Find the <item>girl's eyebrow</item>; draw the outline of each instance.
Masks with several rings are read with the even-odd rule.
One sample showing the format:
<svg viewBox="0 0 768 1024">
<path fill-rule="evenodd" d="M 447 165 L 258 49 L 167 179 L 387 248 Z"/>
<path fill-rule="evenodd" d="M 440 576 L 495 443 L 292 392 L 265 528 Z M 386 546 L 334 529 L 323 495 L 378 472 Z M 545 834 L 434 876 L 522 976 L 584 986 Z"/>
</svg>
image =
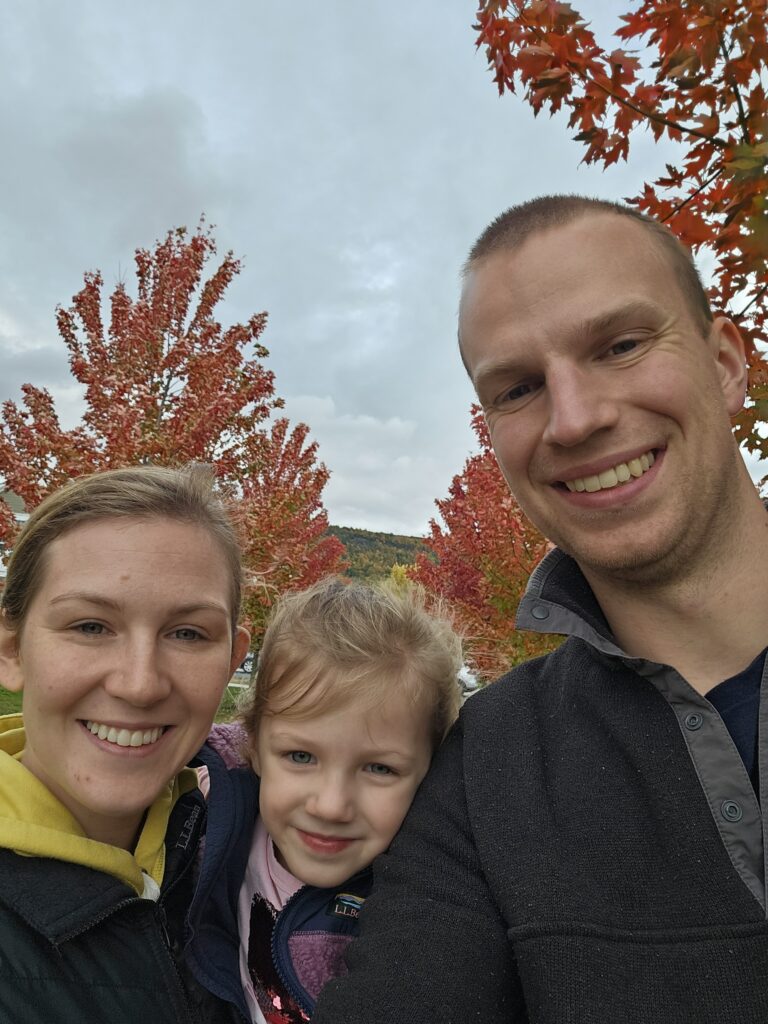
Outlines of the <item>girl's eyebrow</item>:
<svg viewBox="0 0 768 1024">
<path fill-rule="evenodd" d="M 378 747 L 372 742 L 368 747 L 363 749 L 364 756 L 371 760 L 380 760 L 384 761 L 393 758 L 409 762 L 415 759 L 413 752 L 391 748 L 386 749 Z M 270 739 L 280 745 L 291 745 L 297 748 L 310 747 L 316 747 L 318 744 L 316 739 L 308 739 L 299 732 L 294 732 L 288 730 L 279 732 L 271 732 Z"/>
</svg>

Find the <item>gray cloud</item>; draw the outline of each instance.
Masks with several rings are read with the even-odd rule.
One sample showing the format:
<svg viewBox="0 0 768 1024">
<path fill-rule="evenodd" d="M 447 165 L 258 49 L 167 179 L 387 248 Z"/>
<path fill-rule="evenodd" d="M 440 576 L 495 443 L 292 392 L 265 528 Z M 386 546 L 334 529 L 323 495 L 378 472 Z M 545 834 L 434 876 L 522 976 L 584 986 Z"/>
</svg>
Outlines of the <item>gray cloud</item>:
<svg viewBox="0 0 768 1024">
<path fill-rule="evenodd" d="M 194 225 L 203 210 L 216 225 L 220 245 L 246 258 L 221 314 L 226 323 L 265 308 L 271 314 L 265 340 L 290 417 L 308 421 L 333 476 L 326 493 L 332 522 L 420 532 L 473 446 L 467 411 L 472 397 L 455 349 L 458 267 L 477 232 L 506 205 L 546 190 L 583 191 L 619 198 L 633 193 L 669 159 L 669 152 L 641 136 L 632 164 L 602 172 L 577 165 L 582 155 L 559 117 L 535 119 L 520 99 L 498 97 L 471 34 L 475 4 L 424 0 L 401 8 L 386 0 L 357 4 L 336 0 L 295 10 L 261 0 L 223 0 L 214 7 L 199 0 L 137 0 L 126 8 L 85 0 L 16 0 L 7 5 L 0 55 L 0 85 L 6 99 L 0 121 L 4 147 L 0 184 L 6 201 L 0 211 L 0 398 L 16 396 L 23 379 L 50 387 L 61 403 L 62 419 L 74 421 L 80 407 L 54 323 L 54 306 L 70 301 L 86 269 L 101 268 L 108 284 L 131 278 L 133 248 L 151 243 L 173 225 Z M 600 25 L 616 22 L 609 0 L 581 4 Z"/>
</svg>

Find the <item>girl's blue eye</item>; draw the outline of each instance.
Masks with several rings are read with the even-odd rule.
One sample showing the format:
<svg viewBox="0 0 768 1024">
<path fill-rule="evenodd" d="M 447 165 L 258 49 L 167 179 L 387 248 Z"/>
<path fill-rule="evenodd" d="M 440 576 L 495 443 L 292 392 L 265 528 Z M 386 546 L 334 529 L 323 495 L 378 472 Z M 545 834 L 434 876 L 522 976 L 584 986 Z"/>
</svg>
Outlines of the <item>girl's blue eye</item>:
<svg viewBox="0 0 768 1024">
<path fill-rule="evenodd" d="M 379 763 L 372 763 L 367 766 L 367 770 L 372 774 L 376 775 L 385 776 L 395 774 L 393 770 L 389 766 Z"/>
<path fill-rule="evenodd" d="M 312 763 L 312 755 L 306 751 L 291 751 L 288 755 L 291 762 L 295 764 L 306 765 Z"/>
</svg>

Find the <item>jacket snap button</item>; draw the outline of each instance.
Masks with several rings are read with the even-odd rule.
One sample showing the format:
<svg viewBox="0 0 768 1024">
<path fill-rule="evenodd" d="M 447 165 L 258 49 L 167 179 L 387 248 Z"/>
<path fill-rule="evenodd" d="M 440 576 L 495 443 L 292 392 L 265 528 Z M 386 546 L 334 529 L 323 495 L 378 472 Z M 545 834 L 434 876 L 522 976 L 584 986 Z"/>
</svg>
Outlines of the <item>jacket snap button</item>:
<svg viewBox="0 0 768 1024">
<path fill-rule="evenodd" d="M 544 606 L 534 606 L 531 612 L 532 616 L 536 619 L 541 620 L 547 619 L 549 616 L 549 609 Z"/>
<path fill-rule="evenodd" d="M 740 804 L 733 800 L 725 800 L 721 805 L 721 811 L 724 818 L 730 822 L 737 822 L 741 820 L 743 816 L 743 812 Z"/>
<path fill-rule="evenodd" d="M 704 719 L 702 714 L 694 712 L 687 715 L 684 721 L 686 728 L 691 731 L 696 731 L 702 727 Z"/>
</svg>

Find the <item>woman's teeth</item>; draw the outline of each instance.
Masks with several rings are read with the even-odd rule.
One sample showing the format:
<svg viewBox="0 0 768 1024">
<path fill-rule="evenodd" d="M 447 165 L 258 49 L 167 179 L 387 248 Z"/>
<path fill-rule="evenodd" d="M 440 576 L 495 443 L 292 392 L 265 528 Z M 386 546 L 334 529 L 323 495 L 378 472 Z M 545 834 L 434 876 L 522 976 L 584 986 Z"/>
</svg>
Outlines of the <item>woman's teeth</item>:
<svg viewBox="0 0 768 1024">
<path fill-rule="evenodd" d="M 99 738 L 122 747 L 137 747 L 155 743 L 163 733 L 163 727 L 157 727 L 152 729 L 131 731 L 127 729 L 119 729 L 89 720 L 85 723 L 87 729 Z"/>
<path fill-rule="evenodd" d="M 627 482 L 633 478 L 638 478 L 648 471 L 655 461 L 653 451 L 649 451 L 639 457 L 624 463 L 620 463 L 596 475 L 564 481 L 566 487 L 572 492 L 594 492 L 604 489 L 610 489 Z"/>
</svg>

